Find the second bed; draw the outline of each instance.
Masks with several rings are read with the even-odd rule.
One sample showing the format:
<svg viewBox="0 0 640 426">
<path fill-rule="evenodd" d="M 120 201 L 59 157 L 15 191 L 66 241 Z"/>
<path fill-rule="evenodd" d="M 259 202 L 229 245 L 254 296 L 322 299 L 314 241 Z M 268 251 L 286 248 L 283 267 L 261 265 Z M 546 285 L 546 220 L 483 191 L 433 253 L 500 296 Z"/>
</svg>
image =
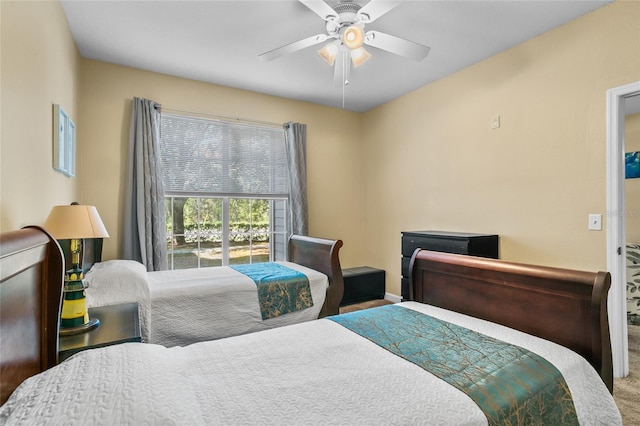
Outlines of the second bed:
<svg viewBox="0 0 640 426">
<path fill-rule="evenodd" d="M 232 267 L 225 266 L 183 270 L 147 272 L 141 263 L 129 260 L 114 260 L 95 263 L 86 276 L 87 292 L 87 304 L 89 308 L 131 302 L 138 302 L 142 336 L 145 342 L 171 346 L 182 346 L 201 341 L 218 339 L 303 322 L 338 313 L 339 305 L 343 292 L 343 281 L 338 254 L 342 241 L 298 236 L 292 236 L 289 243 L 288 261 L 274 262 L 273 266 L 283 268 L 291 272 L 301 273 L 308 280 L 311 300 L 306 306 L 287 313 L 266 315 L 261 308 L 256 282 L 248 276 Z"/>
</svg>

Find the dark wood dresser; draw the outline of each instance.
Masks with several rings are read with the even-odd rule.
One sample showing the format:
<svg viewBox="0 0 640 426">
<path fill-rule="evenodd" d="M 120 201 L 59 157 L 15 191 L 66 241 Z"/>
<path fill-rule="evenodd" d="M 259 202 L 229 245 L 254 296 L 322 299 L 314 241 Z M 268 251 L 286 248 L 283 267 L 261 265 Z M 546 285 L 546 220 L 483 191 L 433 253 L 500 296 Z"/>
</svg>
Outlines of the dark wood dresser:
<svg viewBox="0 0 640 426">
<path fill-rule="evenodd" d="M 436 231 L 406 231 L 401 233 L 402 237 L 402 272 L 401 295 L 403 300 L 409 299 L 409 266 L 411 257 L 416 248 L 435 251 L 491 258 L 498 259 L 498 243 L 499 235 L 471 233 Z"/>
</svg>

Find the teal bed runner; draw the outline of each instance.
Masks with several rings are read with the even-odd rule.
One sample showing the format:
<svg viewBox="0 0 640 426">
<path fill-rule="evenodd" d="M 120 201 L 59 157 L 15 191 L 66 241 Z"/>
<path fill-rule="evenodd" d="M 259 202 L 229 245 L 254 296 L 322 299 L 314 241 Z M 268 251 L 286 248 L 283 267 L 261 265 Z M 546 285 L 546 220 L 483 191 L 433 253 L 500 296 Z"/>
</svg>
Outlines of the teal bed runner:
<svg viewBox="0 0 640 426">
<path fill-rule="evenodd" d="M 482 409 L 490 425 L 579 425 L 570 392 L 562 375 L 550 362 L 530 351 L 410 309 L 392 305 L 358 311 L 328 318 L 399 356 L 417 365 L 464 392 Z"/>
<path fill-rule="evenodd" d="M 305 309 L 313 305 L 309 281 L 306 275 L 300 272 L 277 263 L 271 262 L 265 262 L 251 264 L 233 265 L 229 267 L 249 277 L 256 283 L 262 318 L 264 320 L 276 317 L 287 313 Z"/>
</svg>

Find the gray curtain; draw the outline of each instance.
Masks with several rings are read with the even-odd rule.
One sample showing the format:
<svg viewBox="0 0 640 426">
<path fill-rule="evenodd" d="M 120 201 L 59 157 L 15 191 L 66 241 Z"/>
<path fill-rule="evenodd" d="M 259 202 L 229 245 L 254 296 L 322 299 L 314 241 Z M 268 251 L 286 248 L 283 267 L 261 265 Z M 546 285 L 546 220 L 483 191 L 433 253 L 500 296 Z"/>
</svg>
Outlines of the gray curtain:
<svg viewBox="0 0 640 426">
<path fill-rule="evenodd" d="M 146 99 L 134 98 L 132 105 L 128 166 L 126 179 L 122 244 L 123 258 L 139 261 L 145 265 L 148 271 L 167 269 L 167 256 L 164 193 L 160 169 L 159 143 L 160 139 L 160 104 Z"/>
<path fill-rule="evenodd" d="M 308 235 L 308 208 L 307 189 L 306 166 L 306 124 L 290 123 L 284 124 L 287 155 L 289 165 L 290 187 L 290 205 L 291 233 L 299 235 Z"/>
</svg>

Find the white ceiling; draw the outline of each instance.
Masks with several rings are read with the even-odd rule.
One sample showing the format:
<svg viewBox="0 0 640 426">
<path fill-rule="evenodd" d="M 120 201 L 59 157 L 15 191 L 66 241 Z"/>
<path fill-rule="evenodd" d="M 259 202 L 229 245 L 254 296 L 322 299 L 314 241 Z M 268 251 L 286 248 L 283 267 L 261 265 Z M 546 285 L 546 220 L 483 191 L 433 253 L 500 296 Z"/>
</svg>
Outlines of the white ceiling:
<svg viewBox="0 0 640 426">
<path fill-rule="evenodd" d="M 72 32 L 82 57 L 273 95 L 362 112 L 444 77 L 605 5 L 612 0 L 585 1 L 581 0 L 557 1 L 406 1 L 366 27 L 430 46 L 431 51 L 425 60 L 418 62 L 367 46 L 373 58 L 352 72 L 349 86 L 334 86 L 332 69 L 319 58 L 316 51 L 322 44 L 302 50 L 270 62 L 259 61 L 258 55 L 291 42 L 325 32 L 324 20 L 296 0 L 280 1 L 131 1 L 61 0 Z M 327 0 L 333 7 L 338 0 Z M 362 6 L 368 0 L 357 0 Z"/>
</svg>

